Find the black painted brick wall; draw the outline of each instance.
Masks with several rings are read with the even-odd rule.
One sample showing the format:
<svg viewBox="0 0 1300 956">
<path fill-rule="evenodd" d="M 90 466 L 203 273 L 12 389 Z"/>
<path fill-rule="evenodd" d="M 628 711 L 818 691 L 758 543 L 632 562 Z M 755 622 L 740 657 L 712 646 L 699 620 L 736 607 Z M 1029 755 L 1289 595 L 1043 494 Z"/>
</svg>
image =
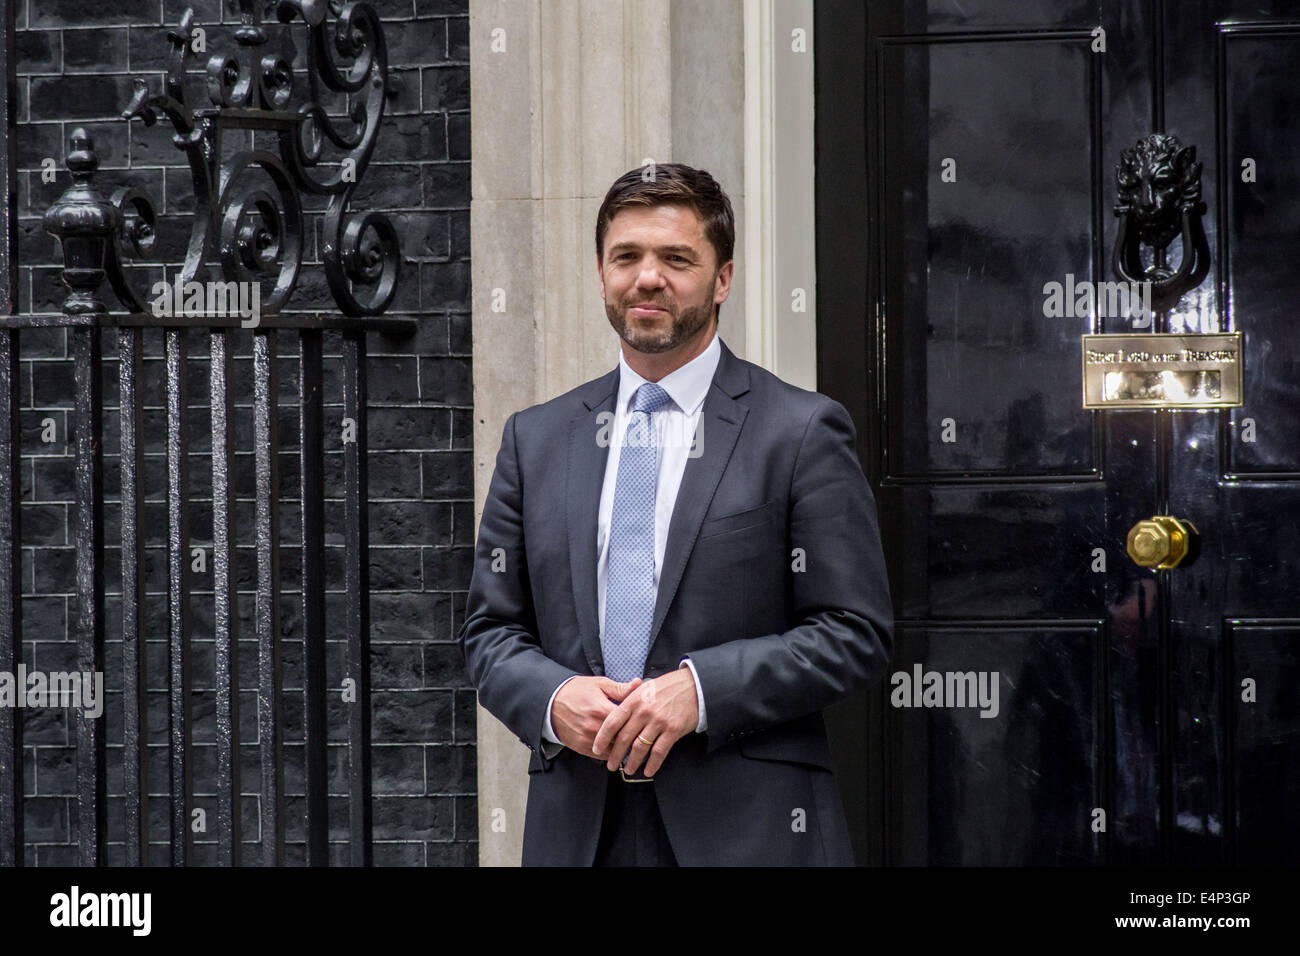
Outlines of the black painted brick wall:
<svg viewBox="0 0 1300 956">
<path fill-rule="evenodd" d="M 469 260 L 469 92 L 467 0 L 369 0 L 385 22 L 391 72 L 390 95 L 376 153 L 356 192 L 352 208 L 388 210 L 399 230 L 403 251 L 402 284 L 391 312 L 419 317 L 419 332 L 407 340 L 368 335 L 374 831 L 376 864 L 473 865 L 477 862 L 475 704 L 454 640 L 468 584 L 473 543 L 472 414 Z M 63 163 L 72 129 L 85 126 L 102 161 L 97 183 L 106 192 L 127 181 L 145 188 L 160 213 L 159 242 L 181 251 L 194 201 L 188 174 L 164 122 L 151 129 L 116 118 L 130 100 L 132 76 L 147 76 L 159 90 L 168 29 L 191 6 L 211 52 L 231 50 L 237 3 L 217 0 L 17 0 L 20 311 L 58 311 L 65 293 L 57 277 L 57 242 L 41 229 L 40 217 L 70 182 Z M 72 445 L 68 429 L 74 388 L 68 341 L 62 329 L 22 333 L 23 637 L 26 666 L 49 671 L 76 668 L 68 627 L 75 614 L 71 539 Z M 296 377 L 297 335 L 279 332 L 283 632 L 287 863 L 305 861 L 304 831 Z M 146 525 L 154 536 L 147 560 L 152 864 L 167 861 L 166 603 L 164 405 L 161 332 L 146 333 Z M 251 332 L 239 332 L 236 366 L 240 645 L 244 860 L 258 860 L 258 745 L 255 702 L 256 650 L 252 627 L 256 565 L 252 544 Z M 76 862 L 75 748 L 65 710 L 25 710 L 26 863 L 57 866 Z M 116 332 L 104 332 L 107 641 L 110 864 L 123 862 L 121 669 Z M 215 772 L 211 565 L 193 576 L 194 806 L 207 810 L 208 830 L 195 836 L 195 863 L 215 861 Z M 328 680 L 337 689 L 343 678 L 341 449 L 342 367 L 337 336 L 326 334 Z M 191 543 L 210 546 L 212 531 L 207 336 L 190 333 Z M 346 708 L 335 690 L 330 701 L 331 856 L 337 864 L 346 861 Z M 313 215 L 297 307 L 330 307 L 319 264 L 320 224 Z M 298 69 L 295 106 L 302 101 L 304 28 L 299 20 L 289 31 Z M 58 165 L 57 182 L 43 182 L 40 168 L 47 157 Z M 56 441 L 40 441 L 44 419 L 55 421 Z M 201 106 L 201 73 L 192 96 Z M 273 45 L 285 29 L 272 22 Z"/>
</svg>

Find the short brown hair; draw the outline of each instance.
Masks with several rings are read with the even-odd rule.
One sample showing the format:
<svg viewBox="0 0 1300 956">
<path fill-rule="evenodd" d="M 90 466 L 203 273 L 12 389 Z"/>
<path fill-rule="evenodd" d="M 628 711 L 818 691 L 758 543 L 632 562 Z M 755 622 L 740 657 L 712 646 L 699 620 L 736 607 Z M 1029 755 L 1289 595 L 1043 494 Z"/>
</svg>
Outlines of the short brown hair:
<svg viewBox="0 0 1300 956">
<path fill-rule="evenodd" d="M 666 163 L 637 167 L 621 175 L 610 188 L 598 212 L 595 237 L 598 256 L 603 263 L 604 239 L 610 224 L 618 212 L 629 207 L 650 207 L 673 204 L 688 206 L 702 219 L 704 235 L 714 249 L 716 261 L 715 275 L 722 266 L 733 258 L 735 229 L 733 211 L 729 198 L 710 174 L 679 163 Z"/>
</svg>

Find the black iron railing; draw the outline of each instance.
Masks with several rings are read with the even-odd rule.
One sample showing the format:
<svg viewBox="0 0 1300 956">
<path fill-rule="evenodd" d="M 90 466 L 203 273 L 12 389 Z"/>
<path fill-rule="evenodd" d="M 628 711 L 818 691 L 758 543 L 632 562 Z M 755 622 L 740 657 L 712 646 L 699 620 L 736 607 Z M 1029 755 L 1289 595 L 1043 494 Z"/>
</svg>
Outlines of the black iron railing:
<svg viewBox="0 0 1300 956">
<path fill-rule="evenodd" d="M 217 854 L 221 865 L 241 864 L 237 630 L 234 571 L 236 543 L 234 470 L 236 405 L 232 377 L 237 328 L 251 328 L 255 483 L 257 723 L 260 742 L 261 864 L 282 863 L 285 831 L 279 600 L 281 593 L 276 351 L 276 330 L 294 330 L 300 341 L 298 384 L 306 777 L 307 863 L 327 864 L 324 482 L 323 335 L 339 334 L 343 359 L 344 520 L 348 705 L 350 863 L 365 866 L 371 861 L 365 335 L 369 329 L 402 335 L 413 330 L 413 321 L 383 316 L 397 287 L 400 252 L 396 231 L 383 213 L 353 211 L 349 202 L 370 161 L 383 115 L 387 65 L 381 22 L 368 4 L 281 0 L 274 8 L 281 23 L 306 27 L 306 103 L 293 111 L 295 72 L 283 58 L 265 53 L 268 36 L 257 0 L 241 0 L 235 52 L 210 57 L 205 68 L 209 107 L 194 109 L 186 99 L 186 69 L 196 44 L 192 11 L 167 36 L 172 49 L 161 93 L 139 78 L 123 119 L 169 120 L 191 175 L 196 205 L 183 265 L 172 275 L 172 290 L 143 294 L 139 278 L 163 264 L 155 206 L 138 188 L 122 187 L 107 197 L 95 186 L 97 159 L 90 137 L 76 129 L 66 161 L 74 182 L 45 214 L 45 228 L 60 239 L 67 296 L 61 314 L 8 315 L 0 324 L 0 670 L 15 671 L 20 660 L 19 340 L 22 327 L 66 327 L 74 366 L 76 613 L 72 623 L 82 672 L 104 672 L 106 619 L 100 330 L 117 327 L 120 403 L 122 673 L 107 678 L 123 694 L 126 863 L 139 866 L 149 859 L 143 556 L 152 532 L 143 522 L 142 337 L 147 328 L 163 328 L 165 337 L 170 859 L 174 866 L 190 861 L 194 802 L 191 705 L 190 424 L 187 408 L 188 343 L 193 335 L 208 335 L 211 425 L 213 621 L 215 656 Z M 105 723 L 74 708 L 77 767 L 77 841 L 83 866 L 106 861 Z M 22 711 L 0 708 L 0 865 L 20 865 L 24 855 Z M 338 312 L 315 314 L 286 310 L 300 275 L 304 249 L 304 193 L 326 197 L 320 259 Z M 13 306 L 13 223 L 6 210 L 3 263 Z M 325 90 L 349 101 L 346 117 L 330 116 L 324 104 Z M 3 47 L 5 75 L 13 74 L 12 20 Z M 106 277 L 122 309 L 111 311 L 100 296 Z M 11 136 L 0 159 L 12 178 Z M 245 144 L 273 135 L 277 151 Z"/>
</svg>

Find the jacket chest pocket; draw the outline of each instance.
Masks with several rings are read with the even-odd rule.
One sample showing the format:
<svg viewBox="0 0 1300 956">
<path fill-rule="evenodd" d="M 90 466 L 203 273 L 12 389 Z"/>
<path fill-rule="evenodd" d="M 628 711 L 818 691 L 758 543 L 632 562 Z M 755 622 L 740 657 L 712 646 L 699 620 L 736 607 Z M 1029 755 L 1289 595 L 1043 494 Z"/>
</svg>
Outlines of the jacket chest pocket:
<svg viewBox="0 0 1300 956">
<path fill-rule="evenodd" d="M 700 526 L 699 539 L 710 538 L 721 535 L 729 534 L 763 526 L 772 521 L 779 501 L 774 498 L 759 506 L 706 519 Z"/>
<path fill-rule="evenodd" d="M 775 555 L 781 550 L 780 531 L 776 524 L 779 502 L 774 499 L 760 506 L 722 515 L 703 522 L 691 558 L 693 568 L 709 590 L 732 590 L 740 601 L 741 616 L 734 622 L 747 635 L 750 598 L 748 593 L 750 570 L 768 554 Z"/>
</svg>

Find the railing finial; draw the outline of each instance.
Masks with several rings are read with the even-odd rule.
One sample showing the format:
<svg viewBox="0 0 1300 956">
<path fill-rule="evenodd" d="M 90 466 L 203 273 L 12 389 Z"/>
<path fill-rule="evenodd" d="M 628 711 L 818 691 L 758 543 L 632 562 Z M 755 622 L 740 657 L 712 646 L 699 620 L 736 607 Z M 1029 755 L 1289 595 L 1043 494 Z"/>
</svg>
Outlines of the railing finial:
<svg viewBox="0 0 1300 956">
<path fill-rule="evenodd" d="M 74 181 L 47 211 L 43 219 L 43 228 L 60 240 L 63 262 L 62 279 L 71 291 L 64 304 L 64 312 L 70 315 L 103 314 L 107 309 L 97 293 L 105 275 L 105 257 L 109 242 L 114 240 L 121 222 L 121 212 L 101 194 L 92 182 L 99 163 L 91 138 L 83 128 L 77 127 L 71 137 L 71 149 L 65 161 Z"/>
</svg>

